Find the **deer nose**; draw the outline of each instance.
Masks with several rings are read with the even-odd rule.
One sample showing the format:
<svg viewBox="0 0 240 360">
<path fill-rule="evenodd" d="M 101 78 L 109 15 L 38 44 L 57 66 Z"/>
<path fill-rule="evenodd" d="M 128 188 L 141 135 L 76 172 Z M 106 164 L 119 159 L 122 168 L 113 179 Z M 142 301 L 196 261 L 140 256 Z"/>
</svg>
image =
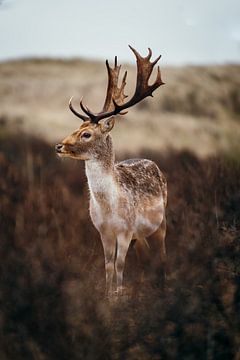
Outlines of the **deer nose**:
<svg viewBox="0 0 240 360">
<path fill-rule="evenodd" d="M 63 148 L 63 144 L 56 144 L 55 147 L 56 152 L 61 152 L 62 148 Z"/>
</svg>

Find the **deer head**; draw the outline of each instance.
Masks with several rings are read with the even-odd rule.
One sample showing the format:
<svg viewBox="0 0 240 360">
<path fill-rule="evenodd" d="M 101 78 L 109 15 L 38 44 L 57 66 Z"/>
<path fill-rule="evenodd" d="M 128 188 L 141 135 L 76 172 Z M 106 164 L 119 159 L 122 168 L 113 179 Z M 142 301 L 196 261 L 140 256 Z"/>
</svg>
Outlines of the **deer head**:
<svg viewBox="0 0 240 360">
<path fill-rule="evenodd" d="M 161 79 L 161 75 L 159 65 L 157 69 L 157 76 L 155 82 L 151 85 L 148 84 L 149 79 L 156 64 L 161 56 L 152 62 L 150 60 L 153 53 L 149 47 L 147 57 L 142 57 L 135 49 L 129 46 L 136 58 L 137 66 L 137 78 L 135 91 L 131 99 L 125 102 L 124 101 L 127 97 L 124 93 L 124 89 L 126 84 L 127 70 L 122 79 L 120 87 L 118 87 L 119 74 L 121 66 L 117 65 L 117 57 L 115 57 L 115 63 L 112 69 L 106 60 L 106 64 L 108 75 L 108 83 L 107 92 L 103 108 L 99 113 L 93 113 L 88 107 L 83 104 L 83 100 L 80 101 L 80 107 L 85 115 L 82 114 L 75 110 L 72 104 L 72 97 L 69 102 L 69 108 L 77 117 L 83 120 L 83 124 L 75 131 L 64 139 L 61 143 L 56 145 L 56 151 L 59 156 L 64 157 L 70 157 L 83 160 L 88 160 L 94 158 L 98 158 L 103 152 L 103 146 L 107 149 L 110 143 L 108 135 L 114 125 L 114 115 L 118 114 L 123 115 L 127 113 L 125 110 L 138 103 L 148 96 L 152 96 L 153 92 L 159 87 L 164 84 Z"/>
</svg>

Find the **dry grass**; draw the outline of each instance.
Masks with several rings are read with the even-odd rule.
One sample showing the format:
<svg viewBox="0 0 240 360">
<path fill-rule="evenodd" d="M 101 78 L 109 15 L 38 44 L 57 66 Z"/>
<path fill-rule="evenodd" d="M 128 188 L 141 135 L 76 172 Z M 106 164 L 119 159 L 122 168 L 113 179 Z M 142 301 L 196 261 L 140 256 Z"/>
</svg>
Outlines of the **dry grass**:
<svg viewBox="0 0 240 360">
<path fill-rule="evenodd" d="M 0 223 L 1 235 L 0 258 L 0 360 L 31 359 L 47 360 L 58 359 L 125 359 L 129 360 L 186 359 L 240 359 L 240 335 L 239 331 L 240 297 L 240 203 L 239 93 L 240 77 L 239 66 L 169 68 L 163 69 L 163 78 L 167 83 L 154 98 L 146 101 L 130 111 L 125 119 L 120 119 L 113 133 L 118 157 L 123 158 L 125 153 L 154 159 L 167 176 L 169 191 L 167 246 L 169 272 L 165 292 L 151 285 L 149 275 L 136 297 L 133 290 L 139 273 L 133 246 L 128 253 L 125 280 L 129 293 L 128 300 L 110 306 L 104 299 L 104 272 L 103 253 L 99 237 L 89 218 L 86 180 L 82 162 L 56 159 L 53 146 L 48 144 L 59 140 L 80 124 L 67 109 L 68 98 L 73 94 L 77 98 L 84 94 L 90 107 L 98 110 L 103 100 L 102 90 L 107 85 L 104 64 L 77 60 L 59 61 L 45 59 L 0 63 Z M 130 82 L 127 92 L 131 92 L 134 86 L 134 69 L 128 66 Z M 47 141 L 41 140 L 31 134 L 39 135 Z"/>
<path fill-rule="evenodd" d="M 188 149 L 203 157 L 221 150 L 227 150 L 232 143 L 237 143 L 240 135 L 240 124 L 239 120 L 240 104 L 239 92 L 240 80 L 240 67 L 236 65 L 227 66 L 203 67 L 162 68 L 162 76 L 167 84 L 158 91 L 153 99 L 148 99 L 131 110 L 124 119 L 120 119 L 113 133 L 117 151 L 121 153 L 125 151 L 132 154 L 136 153 L 143 149 L 158 151 L 169 149 L 183 150 Z M 84 94 L 87 104 L 95 110 L 100 109 L 104 100 L 107 77 L 104 63 L 76 60 L 69 61 L 45 60 L 26 60 L 0 64 L 0 118 L 6 119 L 14 128 L 19 127 L 28 133 L 37 134 L 52 142 L 59 141 L 80 124 L 68 109 L 68 101 L 71 95 L 75 95 L 76 101 Z M 135 78 L 134 67 L 127 66 L 129 72 L 128 95 L 133 91 Z"/>
<path fill-rule="evenodd" d="M 21 134 L 10 135 L 1 131 L 0 156 L 1 175 L 0 182 L 1 270 L 0 293 L 1 306 L 0 317 L 1 334 L 0 359 L 118 359 L 137 360 L 158 359 L 239 359 L 240 269 L 240 207 L 240 164 L 230 155 L 200 161 L 194 154 L 186 152 L 165 155 L 141 153 L 157 162 L 168 178 L 169 193 L 167 245 L 169 274 L 165 292 L 150 286 L 147 280 L 137 297 L 134 293 L 126 300 L 110 307 L 104 299 L 104 275 L 103 254 L 99 238 L 89 219 L 86 183 L 82 162 L 60 161 L 55 157 L 54 149 L 44 142 Z M 134 252 L 132 247 L 128 253 L 125 281 L 130 291 L 138 278 L 138 268 Z"/>
</svg>

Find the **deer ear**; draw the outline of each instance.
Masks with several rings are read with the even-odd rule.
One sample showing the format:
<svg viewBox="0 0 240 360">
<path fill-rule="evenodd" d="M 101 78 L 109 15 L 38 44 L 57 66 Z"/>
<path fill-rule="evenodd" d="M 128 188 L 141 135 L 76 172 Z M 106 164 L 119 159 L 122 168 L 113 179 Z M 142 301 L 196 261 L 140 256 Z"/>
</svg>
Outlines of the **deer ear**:
<svg viewBox="0 0 240 360">
<path fill-rule="evenodd" d="M 105 119 L 99 121 L 100 127 L 102 133 L 106 133 L 112 130 L 113 127 L 115 122 L 115 119 L 112 115 L 112 117 Z"/>
</svg>

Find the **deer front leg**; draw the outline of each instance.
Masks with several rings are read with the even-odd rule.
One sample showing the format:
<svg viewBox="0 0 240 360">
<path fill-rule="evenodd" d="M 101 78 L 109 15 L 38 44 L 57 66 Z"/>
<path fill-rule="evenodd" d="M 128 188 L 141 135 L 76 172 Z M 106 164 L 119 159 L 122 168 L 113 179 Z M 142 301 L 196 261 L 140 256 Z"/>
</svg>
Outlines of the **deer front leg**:
<svg viewBox="0 0 240 360">
<path fill-rule="evenodd" d="M 132 233 L 122 233 L 117 236 L 117 247 L 116 266 L 116 270 L 117 290 L 117 295 L 122 295 L 123 287 L 123 276 L 125 261 L 126 256 L 130 243 L 132 239 Z"/>
<path fill-rule="evenodd" d="M 103 236 L 101 238 L 103 246 L 104 252 L 105 262 L 106 282 L 106 295 L 107 297 L 111 297 L 113 293 L 113 283 L 114 269 L 114 265 L 116 250 L 116 241 L 115 237 Z"/>
</svg>

